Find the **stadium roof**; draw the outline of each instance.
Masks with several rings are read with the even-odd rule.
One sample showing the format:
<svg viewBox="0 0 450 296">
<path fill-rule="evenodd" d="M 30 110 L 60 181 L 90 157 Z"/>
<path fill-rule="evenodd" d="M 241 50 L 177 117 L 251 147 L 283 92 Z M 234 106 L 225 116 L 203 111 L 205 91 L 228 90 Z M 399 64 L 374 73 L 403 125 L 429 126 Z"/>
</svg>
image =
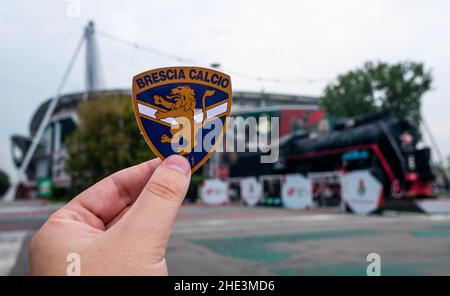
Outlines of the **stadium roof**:
<svg viewBox="0 0 450 296">
<path fill-rule="evenodd" d="M 262 106 L 285 105 L 317 105 L 319 100 L 317 97 L 297 95 L 257 92 L 236 91 L 233 94 L 233 104 L 237 105 L 253 107 Z M 54 114 L 64 110 L 73 111 L 76 107 L 83 99 L 86 94 L 85 92 L 75 92 L 77 93 L 64 94 L 60 99 L 55 109 Z M 34 136 L 41 122 L 50 103 L 51 99 L 48 99 L 40 105 L 32 117 L 29 128 L 30 135 Z M 107 95 L 116 96 L 131 95 L 131 90 L 127 89 L 113 89 L 111 90 L 100 90 L 90 94 L 90 96 L 95 95 L 95 96 L 100 95 L 102 96 Z"/>
</svg>

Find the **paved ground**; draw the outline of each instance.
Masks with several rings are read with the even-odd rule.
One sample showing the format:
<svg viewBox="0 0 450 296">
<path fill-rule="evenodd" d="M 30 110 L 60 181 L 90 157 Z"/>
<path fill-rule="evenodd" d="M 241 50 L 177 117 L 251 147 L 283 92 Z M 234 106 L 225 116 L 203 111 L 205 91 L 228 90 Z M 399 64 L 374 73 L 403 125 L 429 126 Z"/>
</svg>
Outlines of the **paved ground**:
<svg viewBox="0 0 450 296">
<path fill-rule="evenodd" d="M 172 275 L 365 275 L 367 265 L 366 258 L 367 254 L 375 252 L 381 256 L 382 275 L 450 275 L 450 216 L 440 215 L 397 215 L 393 213 L 389 215 L 364 217 L 341 214 L 332 210 L 316 212 L 299 212 L 285 209 L 267 208 L 221 207 L 217 208 L 194 206 L 184 206 L 177 218 L 167 256 L 169 271 Z M 55 207 L 35 205 L 25 207 L 21 206 L 0 207 L 0 274 L 28 274 L 27 249 L 29 237 Z"/>
<path fill-rule="evenodd" d="M 31 236 L 55 209 L 59 208 L 60 205 L 51 204 L 49 205 L 38 202 L 16 202 L 14 203 L 0 203 L 0 275 L 5 275 L 12 274 L 19 275 L 28 274 L 28 266 L 27 253 L 28 242 Z"/>
</svg>

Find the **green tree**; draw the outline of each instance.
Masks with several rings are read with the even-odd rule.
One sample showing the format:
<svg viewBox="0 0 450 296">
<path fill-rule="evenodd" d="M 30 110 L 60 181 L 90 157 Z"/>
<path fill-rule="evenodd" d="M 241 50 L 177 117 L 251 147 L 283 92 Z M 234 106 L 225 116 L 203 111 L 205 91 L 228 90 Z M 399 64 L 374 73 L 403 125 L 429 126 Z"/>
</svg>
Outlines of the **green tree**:
<svg viewBox="0 0 450 296">
<path fill-rule="evenodd" d="M 337 80 L 327 86 L 321 99 L 321 105 L 330 115 L 340 117 L 349 117 L 368 114 L 385 111 L 390 111 L 399 116 L 410 118 L 415 124 L 419 124 L 421 117 L 421 99 L 424 93 L 430 89 L 432 84 L 432 76 L 430 71 L 425 70 L 424 65 L 420 63 L 410 62 L 399 63 L 391 65 L 381 62 L 376 63 L 368 62 L 361 68 L 353 70 L 338 76 Z"/>
<path fill-rule="evenodd" d="M 10 181 L 8 176 L 4 171 L 0 169 L 0 197 L 4 195 L 6 193 L 10 186 Z"/>
<path fill-rule="evenodd" d="M 72 178 L 74 190 L 78 192 L 107 176 L 119 170 L 142 162 L 155 157 L 146 144 L 140 132 L 136 122 L 130 98 L 128 96 L 116 97 L 98 95 L 80 104 L 78 112 L 79 122 L 77 128 L 65 143 L 68 154 L 66 169 Z"/>
</svg>

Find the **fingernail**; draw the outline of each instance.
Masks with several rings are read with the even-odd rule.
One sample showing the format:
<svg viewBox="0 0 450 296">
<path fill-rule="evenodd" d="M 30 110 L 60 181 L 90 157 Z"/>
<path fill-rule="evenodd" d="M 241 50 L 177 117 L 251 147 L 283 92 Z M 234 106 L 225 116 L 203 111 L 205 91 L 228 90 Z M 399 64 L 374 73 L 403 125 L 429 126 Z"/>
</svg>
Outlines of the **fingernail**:
<svg viewBox="0 0 450 296">
<path fill-rule="evenodd" d="M 169 167 L 173 169 L 175 169 L 187 176 L 191 174 L 191 168 L 188 162 L 184 157 L 177 155 L 172 155 L 165 159 L 163 163 L 164 166 Z"/>
</svg>

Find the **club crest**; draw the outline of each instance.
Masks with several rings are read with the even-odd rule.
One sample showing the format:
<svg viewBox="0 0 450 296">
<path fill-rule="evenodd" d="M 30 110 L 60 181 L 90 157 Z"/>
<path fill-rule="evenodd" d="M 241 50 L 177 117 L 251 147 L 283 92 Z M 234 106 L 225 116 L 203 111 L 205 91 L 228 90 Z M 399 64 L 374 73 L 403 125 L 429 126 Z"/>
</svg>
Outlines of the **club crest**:
<svg viewBox="0 0 450 296">
<path fill-rule="evenodd" d="M 138 125 L 147 143 L 155 154 L 162 159 L 174 154 L 182 155 L 189 161 L 192 173 L 202 166 L 211 155 L 222 139 L 227 118 L 230 114 L 232 101 L 231 79 L 228 75 L 214 70 L 196 67 L 170 67 L 152 70 L 136 75 L 133 79 L 132 91 L 134 111 Z"/>
</svg>

